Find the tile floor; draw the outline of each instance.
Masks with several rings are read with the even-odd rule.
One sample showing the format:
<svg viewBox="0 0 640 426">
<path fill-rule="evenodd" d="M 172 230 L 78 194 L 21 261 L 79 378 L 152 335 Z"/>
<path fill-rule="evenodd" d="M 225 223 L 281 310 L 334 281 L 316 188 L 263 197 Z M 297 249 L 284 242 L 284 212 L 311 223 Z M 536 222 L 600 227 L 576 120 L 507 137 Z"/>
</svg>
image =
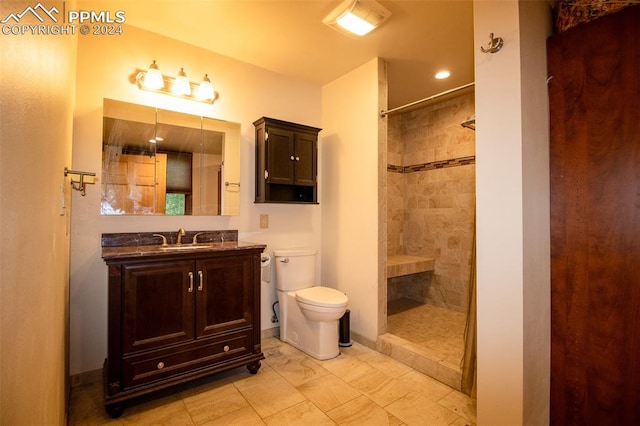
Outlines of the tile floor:
<svg viewBox="0 0 640 426">
<path fill-rule="evenodd" d="M 475 403 L 465 395 L 386 356 L 356 343 L 351 347 L 342 349 L 342 354 L 335 359 L 323 361 L 313 359 L 275 337 L 263 339 L 262 346 L 266 357 L 259 372 L 253 376 L 243 367 L 163 393 L 152 399 L 127 408 L 119 419 L 111 419 L 105 414 L 102 405 L 102 383 L 96 383 L 77 386 L 72 389 L 69 413 L 69 425 L 135 424 L 174 425 L 432 425 L 475 425 Z"/>
<path fill-rule="evenodd" d="M 464 334 L 466 315 L 460 312 L 403 298 L 394 301 L 390 301 L 388 305 L 387 332 L 415 344 L 425 351 L 433 353 L 434 357 L 443 363 L 459 370 L 464 348 Z"/>
<path fill-rule="evenodd" d="M 388 303 L 387 333 L 379 336 L 376 347 L 379 351 L 404 364 L 457 390 L 461 389 L 462 372 L 460 364 L 463 353 L 463 337 L 466 318 L 462 313 L 404 298 L 399 300 L 395 300 Z"/>
</svg>

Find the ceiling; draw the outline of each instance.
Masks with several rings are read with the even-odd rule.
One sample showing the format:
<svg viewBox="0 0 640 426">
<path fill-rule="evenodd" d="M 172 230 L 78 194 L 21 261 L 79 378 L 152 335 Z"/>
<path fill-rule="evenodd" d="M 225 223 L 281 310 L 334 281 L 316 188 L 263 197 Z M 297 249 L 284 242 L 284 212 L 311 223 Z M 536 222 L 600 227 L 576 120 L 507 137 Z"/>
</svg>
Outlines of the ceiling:
<svg viewBox="0 0 640 426">
<path fill-rule="evenodd" d="M 391 17 L 381 26 L 364 37 L 349 37 L 325 25 L 321 21 L 342 1 L 336 0 L 183 0 L 123 1 L 122 9 L 126 11 L 126 23 L 294 78 L 321 84 L 330 82 L 376 57 L 384 58 L 388 64 L 389 108 L 412 102 L 473 81 L 473 4 L 471 0 L 377 0 L 391 12 Z M 453 74 L 448 80 L 434 80 L 434 74 L 442 69 L 448 69 Z M 115 1 L 111 1 L 110 8 L 114 8 Z"/>
</svg>

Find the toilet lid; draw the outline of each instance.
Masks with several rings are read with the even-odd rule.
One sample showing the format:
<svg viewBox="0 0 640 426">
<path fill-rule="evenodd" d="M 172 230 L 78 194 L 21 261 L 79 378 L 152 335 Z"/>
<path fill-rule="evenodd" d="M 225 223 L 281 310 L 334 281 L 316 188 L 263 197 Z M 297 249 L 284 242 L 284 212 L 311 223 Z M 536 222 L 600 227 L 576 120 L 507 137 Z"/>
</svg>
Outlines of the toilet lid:
<svg viewBox="0 0 640 426">
<path fill-rule="evenodd" d="M 348 301 L 348 297 L 340 291 L 332 288 L 319 286 L 315 286 L 296 291 L 296 299 L 301 302 L 317 306 L 324 306 L 328 307 L 346 305 Z"/>
</svg>

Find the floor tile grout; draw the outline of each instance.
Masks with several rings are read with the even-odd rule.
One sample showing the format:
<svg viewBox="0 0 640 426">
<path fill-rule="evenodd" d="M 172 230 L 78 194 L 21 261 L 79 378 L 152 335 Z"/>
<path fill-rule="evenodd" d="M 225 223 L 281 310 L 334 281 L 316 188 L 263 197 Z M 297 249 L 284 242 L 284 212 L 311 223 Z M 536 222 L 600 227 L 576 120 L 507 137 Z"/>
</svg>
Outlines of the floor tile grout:
<svg viewBox="0 0 640 426">
<path fill-rule="evenodd" d="M 249 375 L 242 367 L 224 375 L 218 375 L 176 392 L 163 404 L 148 402 L 126 409 L 121 419 L 111 420 L 104 412 L 102 405 L 101 383 L 73 387 L 69 412 L 69 425 L 138 422 L 142 423 L 173 424 L 181 419 L 195 425 L 204 421 L 208 424 L 287 424 L 293 421 L 297 424 L 371 424 L 385 415 L 393 425 L 425 424 L 425 419 L 430 419 L 429 424 L 473 425 L 475 421 L 475 403 L 458 392 L 386 356 L 356 343 L 333 360 L 319 361 L 312 358 L 276 338 L 262 340 L 266 359 L 257 375 Z M 215 399 L 204 399 L 205 392 L 215 393 Z M 350 380 L 345 379 L 344 370 L 354 375 Z M 392 370 L 398 375 L 394 377 L 386 373 Z M 431 394 L 440 396 L 433 400 Z"/>
</svg>

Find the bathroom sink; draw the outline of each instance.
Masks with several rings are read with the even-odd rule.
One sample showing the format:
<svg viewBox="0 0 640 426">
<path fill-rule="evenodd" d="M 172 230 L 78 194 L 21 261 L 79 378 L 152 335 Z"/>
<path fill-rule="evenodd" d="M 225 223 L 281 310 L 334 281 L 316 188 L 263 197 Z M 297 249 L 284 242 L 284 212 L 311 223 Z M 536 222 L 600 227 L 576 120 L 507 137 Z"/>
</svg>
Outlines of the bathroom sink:
<svg viewBox="0 0 640 426">
<path fill-rule="evenodd" d="M 209 245 L 199 245 L 189 244 L 185 244 L 183 245 L 177 245 L 161 246 L 159 249 L 163 251 L 175 251 L 188 250 L 203 249 L 210 248 L 213 246 Z"/>
</svg>

